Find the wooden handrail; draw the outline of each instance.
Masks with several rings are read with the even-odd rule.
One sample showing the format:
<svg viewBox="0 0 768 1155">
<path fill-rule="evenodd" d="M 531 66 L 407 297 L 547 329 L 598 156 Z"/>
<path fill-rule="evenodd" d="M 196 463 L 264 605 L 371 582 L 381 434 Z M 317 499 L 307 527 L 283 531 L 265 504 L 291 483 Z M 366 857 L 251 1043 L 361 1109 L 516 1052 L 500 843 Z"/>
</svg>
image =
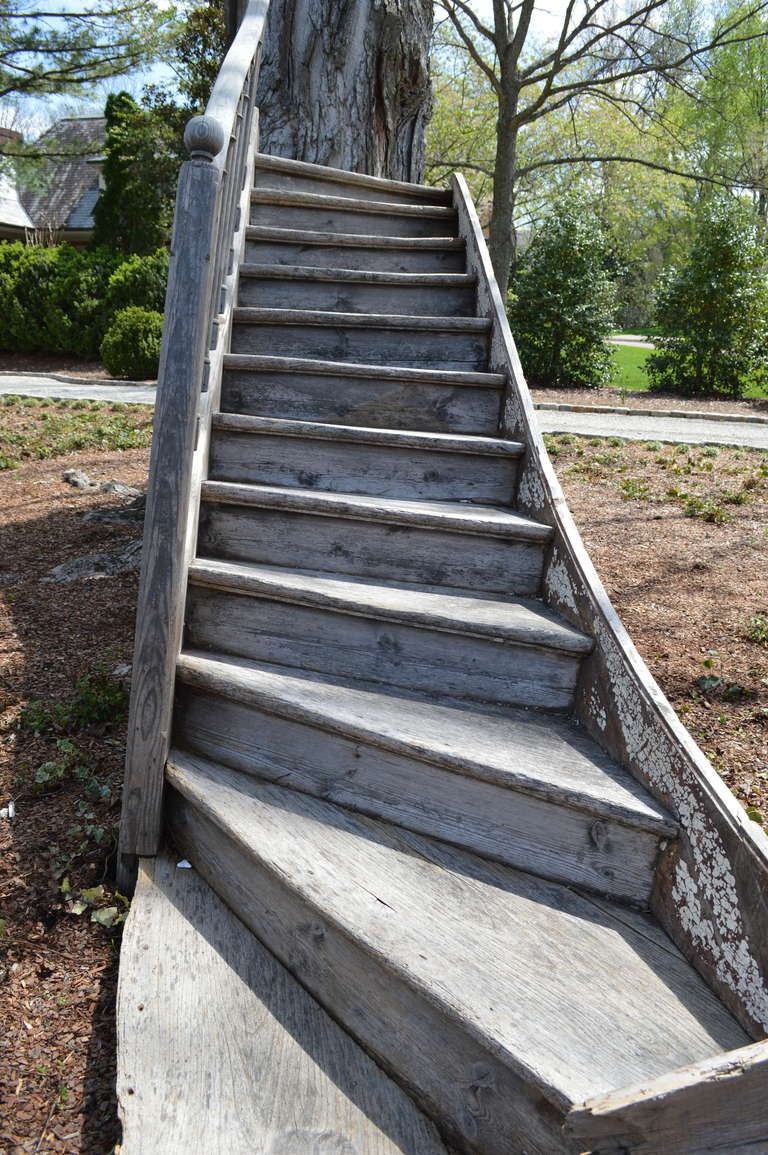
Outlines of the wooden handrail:
<svg viewBox="0 0 768 1155">
<path fill-rule="evenodd" d="M 127 890 L 132 886 L 137 856 L 156 855 L 160 841 L 164 767 L 169 747 L 175 666 L 181 643 L 187 566 L 195 545 L 200 484 L 207 467 L 210 418 L 218 402 L 223 357 L 231 325 L 238 259 L 244 245 L 257 132 L 255 95 L 268 0 L 251 0 L 223 63 L 204 115 L 191 119 L 184 134 L 190 157 L 180 171 L 174 222 L 150 466 L 136 630 L 117 874 L 120 887 Z"/>
<path fill-rule="evenodd" d="M 541 593 L 550 607 L 597 641 L 592 654 L 582 663 L 575 705 L 576 718 L 603 748 L 627 768 L 670 813 L 680 826 L 680 837 L 662 846 L 651 905 L 662 926 L 755 1039 L 768 1034 L 768 1000 L 765 978 L 768 973 L 768 837 L 748 816 L 680 722 L 637 651 L 607 595 L 569 511 L 543 441 L 477 215 L 463 176 L 452 179 L 460 233 L 466 241 L 468 268 L 478 280 L 477 312 L 492 319 L 489 370 L 508 376 L 502 432 L 527 446 L 520 468 L 516 506 L 526 514 L 553 527 L 554 534 Z"/>
</svg>

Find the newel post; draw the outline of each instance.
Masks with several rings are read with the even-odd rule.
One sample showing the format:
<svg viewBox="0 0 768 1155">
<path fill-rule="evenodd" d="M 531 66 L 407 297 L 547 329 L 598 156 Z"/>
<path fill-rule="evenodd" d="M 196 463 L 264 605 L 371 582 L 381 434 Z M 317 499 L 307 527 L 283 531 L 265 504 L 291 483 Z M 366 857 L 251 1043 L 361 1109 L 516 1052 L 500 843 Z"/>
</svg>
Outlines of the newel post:
<svg viewBox="0 0 768 1155">
<path fill-rule="evenodd" d="M 152 443 L 137 614 L 122 813 L 117 864 L 118 884 L 123 891 L 131 891 L 139 856 L 155 856 L 160 847 L 164 770 L 170 743 L 175 670 L 183 629 L 187 559 L 194 530 L 192 480 L 199 402 L 211 327 L 212 279 L 215 262 L 222 172 L 215 162 L 225 145 L 225 131 L 215 117 L 201 116 L 191 119 L 183 138 L 192 158 L 182 166 L 177 193 Z"/>
</svg>

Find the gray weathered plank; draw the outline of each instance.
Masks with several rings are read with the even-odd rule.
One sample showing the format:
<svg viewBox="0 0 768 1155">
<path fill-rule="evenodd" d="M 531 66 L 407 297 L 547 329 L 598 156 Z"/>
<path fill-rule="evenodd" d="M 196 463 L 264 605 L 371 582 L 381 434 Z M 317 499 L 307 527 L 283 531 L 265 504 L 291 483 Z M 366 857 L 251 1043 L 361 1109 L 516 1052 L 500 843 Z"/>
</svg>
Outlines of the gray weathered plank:
<svg viewBox="0 0 768 1155">
<path fill-rule="evenodd" d="M 474 308 L 474 292 L 471 279 L 459 274 L 410 274 L 415 279 L 409 283 L 385 278 L 399 277 L 404 278 L 409 274 L 374 274 L 367 270 L 358 270 L 355 277 L 352 270 L 323 270 L 310 267 L 250 265 L 240 269 L 239 303 L 243 306 L 283 308 L 324 309 L 345 312 L 457 316 L 470 316 Z M 452 277 L 463 283 L 457 284 L 444 283 Z M 428 283 L 443 277 L 443 283 Z M 275 273 L 289 273 L 291 276 L 279 276 Z M 333 274 L 321 278 L 318 274 Z"/>
<path fill-rule="evenodd" d="M 419 202 L 447 205 L 452 204 L 450 190 L 388 179 L 265 154 L 257 154 L 255 160 L 255 184 L 260 188 L 269 187 L 326 192 L 338 195 L 353 195 L 357 198 L 410 203 Z"/>
<path fill-rule="evenodd" d="M 286 194 L 264 190 L 253 192 L 250 220 L 253 225 L 267 227 L 315 230 L 321 233 L 335 232 L 351 234 L 415 237 L 445 237 L 455 230 L 455 211 L 446 207 L 391 205 L 383 209 L 374 202 L 357 202 L 338 197 L 330 197 L 309 193 Z M 404 212 L 417 207 L 418 213 Z M 295 204 L 299 197 L 307 199 Z"/>
<path fill-rule="evenodd" d="M 262 595 L 256 598 L 231 591 L 215 590 L 192 585 L 188 597 L 186 637 L 191 646 L 270 663 L 454 698 L 566 711 L 571 705 L 580 662 L 577 656 L 557 650 L 498 641 L 436 630 L 414 615 L 410 622 L 382 621 L 360 606 L 353 612 L 342 612 Z"/>
<path fill-rule="evenodd" d="M 451 205 L 439 205 L 431 203 L 378 201 L 357 199 L 352 189 L 340 190 L 332 194 L 324 193 L 318 190 L 302 191 L 291 189 L 267 189 L 257 184 L 251 191 L 251 204 L 261 206 L 283 206 L 302 207 L 342 211 L 365 216 L 383 216 L 392 224 L 396 224 L 406 218 L 443 221 L 446 236 L 454 232 L 457 219 L 456 209 Z"/>
<path fill-rule="evenodd" d="M 487 1155 L 509 1151 L 514 1138 L 524 1150 L 530 1130 L 533 1149 L 550 1153 L 564 1149 L 555 1129 L 565 1110 L 593 1095 L 745 1043 L 744 1034 L 678 953 L 643 933 L 644 921 L 636 915 L 634 930 L 565 888 L 473 858 L 443 845 L 350 814 L 327 803 L 188 759 L 168 767 L 175 791 L 170 812 L 174 837 L 203 872 L 214 870 L 225 897 L 281 958 L 289 958 L 302 980 L 365 1045 L 400 1070 L 405 1081 L 420 1089 L 423 1101 L 436 1106 L 451 1127 L 467 1135 L 465 1088 L 479 1078 L 456 1080 L 450 1065 L 476 1062 L 477 1046 L 485 1057 L 483 1119 L 471 1113 L 472 1142 Z M 531 1097 L 543 1096 L 550 1108 L 530 1114 Z M 551 1129 L 548 1146 L 536 1146 L 543 1128 Z M 464 1035 L 465 1045 L 457 1047 L 456 1029 Z"/>
<path fill-rule="evenodd" d="M 432 500 L 460 500 L 504 504 L 512 500 L 516 473 L 516 458 L 452 451 L 449 443 L 443 451 L 428 442 L 423 449 L 415 445 L 413 436 L 407 444 L 400 444 L 393 438 L 376 442 L 371 435 L 364 441 L 340 433 L 335 437 L 314 437 L 311 426 L 306 437 L 289 427 L 285 436 L 278 428 L 232 426 L 219 421 L 212 441 L 209 476 L 214 480 L 251 483 L 393 497 Z"/>
<path fill-rule="evenodd" d="M 308 491 L 287 489 L 280 491 L 280 500 L 252 506 L 206 499 L 201 510 L 199 552 L 205 556 L 340 573 L 405 582 L 536 596 L 539 590 L 545 542 L 492 536 L 482 539 L 451 524 L 421 527 L 390 520 L 338 516 L 328 503 L 320 516 L 307 502 L 292 508 L 283 497 Z M 206 490 L 210 497 L 210 487 L 227 483 L 207 483 Z"/>
<path fill-rule="evenodd" d="M 247 231 L 247 260 L 254 261 L 333 268 L 362 269 L 401 272 L 464 272 L 466 260 L 463 243 L 452 238 L 389 238 L 328 233 L 319 235 L 310 230 L 293 230 L 251 226 Z"/>
<path fill-rule="evenodd" d="M 639 1155 L 704 1155 L 718 1151 L 724 1155 L 764 1155 L 768 1150 L 768 1043 L 763 1041 L 670 1073 L 654 1081 L 621 1089 L 577 1107 L 570 1112 L 566 1125 L 567 1133 L 580 1141 L 577 1145 L 605 1155 L 635 1152 Z"/>
<path fill-rule="evenodd" d="M 659 834 L 591 813 L 586 793 L 579 808 L 573 807 L 568 791 L 559 792 L 556 782 L 547 798 L 457 774 L 417 757 L 406 757 L 317 725 L 295 721 L 271 711 L 268 704 L 259 707 L 180 685 L 175 717 L 176 739 L 185 748 L 241 771 L 444 840 L 474 852 L 540 875 L 648 906 Z"/>
<path fill-rule="evenodd" d="M 447 1155 L 432 1125 L 249 932 L 193 870 L 175 868 L 176 859 L 167 854 L 144 862 L 122 943 L 118 1019 L 119 1036 L 117 1089 L 123 1126 L 122 1153 L 132 1155 L 273 1155 L 277 1152 L 364 1152 L 368 1155 Z"/>
</svg>

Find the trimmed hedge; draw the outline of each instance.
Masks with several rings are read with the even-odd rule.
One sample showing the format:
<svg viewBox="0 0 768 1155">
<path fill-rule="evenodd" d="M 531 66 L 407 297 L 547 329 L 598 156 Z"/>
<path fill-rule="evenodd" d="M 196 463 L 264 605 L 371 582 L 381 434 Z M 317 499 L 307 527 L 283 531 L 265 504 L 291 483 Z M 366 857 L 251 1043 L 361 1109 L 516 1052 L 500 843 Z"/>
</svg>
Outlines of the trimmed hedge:
<svg viewBox="0 0 768 1155">
<path fill-rule="evenodd" d="M 72 355 L 86 359 L 98 359 L 102 342 L 112 319 L 121 309 L 133 305 L 162 313 L 169 255 L 163 249 L 146 257 L 126 258 L 105 248 L 78 250 L 68 244 L 50 247 L 0 242 L 0 351 L 15 353 L 42 353 Z"/>
<path fill-rule="evenodd" d="M 118 312 L 112 321 L 102 341 L 100 350 L 103 363 L 111 375 L 120 378 L 148 379 L 157 377 L 163 322 L 163 317 L 161 313 L 136 306 L 131 306 Z"/>
</svg>

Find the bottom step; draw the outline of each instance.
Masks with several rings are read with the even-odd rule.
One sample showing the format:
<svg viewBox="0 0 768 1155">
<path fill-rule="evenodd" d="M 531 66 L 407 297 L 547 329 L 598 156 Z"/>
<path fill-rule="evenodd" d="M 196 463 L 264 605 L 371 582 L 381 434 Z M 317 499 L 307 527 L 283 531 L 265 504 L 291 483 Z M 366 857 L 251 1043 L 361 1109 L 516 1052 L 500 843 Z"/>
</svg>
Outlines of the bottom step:
<svg viewBox="0 0 768 1155">
<path fill-rule="evenodd" d="M 177 868 L 173 859 L 167 855 L 143 862 L 122 945 L 118 1005 L 118 1097 L 124 1132 L 121 1155 L 430 1155 L 447 1155 L 434 1128 L 413 1104 L 333 1021 L 213 893 L 194 870 Z"/>
</svg>

